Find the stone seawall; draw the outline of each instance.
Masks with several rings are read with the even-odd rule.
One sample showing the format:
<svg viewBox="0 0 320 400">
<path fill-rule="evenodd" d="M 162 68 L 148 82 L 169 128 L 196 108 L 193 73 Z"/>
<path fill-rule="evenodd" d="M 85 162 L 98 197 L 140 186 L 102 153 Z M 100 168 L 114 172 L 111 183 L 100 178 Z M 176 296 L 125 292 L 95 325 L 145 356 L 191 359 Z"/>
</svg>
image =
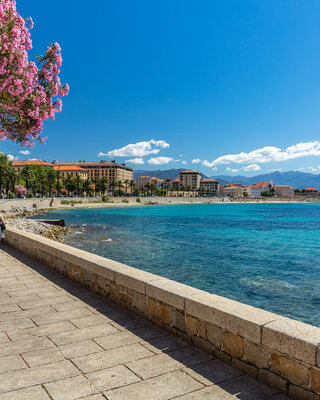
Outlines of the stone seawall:
<svg viewBox="0 0 320 400">
<path fill-rule="evenodd" d="M 6 242 L 11 246 L 51 267 L 112 301 L 137 313 L 170 332 L 210 353 L 261 381 L 298 400 L 320 400 L 320 328 L 306 324 L 190 287 L 66 245 L 33 234 L 9 227 L 6 231 Z"/>
</svg>

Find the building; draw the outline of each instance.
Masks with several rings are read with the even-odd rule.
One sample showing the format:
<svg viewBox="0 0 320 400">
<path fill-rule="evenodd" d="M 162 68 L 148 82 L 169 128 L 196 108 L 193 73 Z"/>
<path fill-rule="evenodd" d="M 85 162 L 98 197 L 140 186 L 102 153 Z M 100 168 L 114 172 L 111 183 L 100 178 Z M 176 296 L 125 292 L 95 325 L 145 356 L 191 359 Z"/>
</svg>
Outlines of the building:
<svg viewBox="0 0 320 400">
<path fill-rule="evenodd" d="M 200 181 L 200 188 L 204 194 L 206 194 L 210 196 L 217 196 L 219 193 L 219 182 L 215 179 L 205 178 Z"/>
<path fill-rule="evenodd" d="M 84 180 L 88 178 L 88 172 L 87 170 L 76 165 L 64 166 L 60 166 L 54 165 L 56 166 L 53 166 L 54 171 L 58 171 L 61 173 L 61 177 L 64 178 L 66 178 L 69 174 L 69 176 L 74 177 L 78 176 L 82 179 Z"/>
<path fill-rule="evenodd" d="M 294 197 L 294 188 L 291 187 L 287 185 L 276 185 L 275 190 L 275 194 L 280 197 Z"/>
<path fill-rule="evenodd" d="M 179 190 L 180 186 L 180 179 L 178 178 L 174 179 L 176 180 L 172 180 L 170 184 L 169 184 L 172 189 L 175 190 Z"/>
<path fill-rule="evenodd" d="M 242 197 L 244 192 L 245 186 L 238 184 L 227 184 L 223 189 L 223 194 L 224 196 L 235 197 Z"/>
<path fill-rule="evenodd" d="M 180 188 L 181 187 L 188 188 L 196 190 L 199 189 L 201 180 L 201 175 L 199 172 L 191 170 L 184 170 L 179 173 Z"/>
<path fill-rule="evenodd" d="M 245 190 L 248 194 L 248 196 L 253 198 L 260 197 L 261 197 L 261 195 L 262 191 L 260 186 L 253 185 L 249 185 Z"/>
<path fill-rule="evenodd" d="M 156 189 L 161 189 L 164 182 L 164 180 L 156 177 L 152 177 L 151 180 L 151 184 L 155 185 L 158 188 Z"/>
<path fill-rule="evenodd" d="M 13 167 L 15 171 L 19 172 L 27 165 L 41 165 L 47 167 L 53 167 L 53 164 L 45 161 L 39 160 L 19 160 L 17 161 L 12 161 L 12 167 Z"/>
<path fill-rule="evenodd" d="M 316 194 L 318 193 L 317 189 L 313 188 L 305 188 L 307 189 L 303 189 L 302 192 L 306 194 Z"/>
<path fill-rule="evenodd" d="M 253 185 L 254 187 L 262 189 L 261 190 L 261 194 L 265 193 L 269 195 L 272 194 L 274 187 L 273 182 L 269 182 L 261 181 Z"/>
<path fill-rule="evenodd" d="M 109 182 L 113 181 L 117 182 L 121 181 L 124 185 L 125 180 L 132 181 L 133 179 L 133 169 L 128 167 L 124 164 L 119 164 L 114 161 L 107 161 L 103 160 L 99 162 L 89 162 L 85 161 L 73 162 L 55 162 L 54 165 L 59 166 L 78 166 L 88 171 L 88 180 L 92 181 L 96 179 L 106 178 Z"/>
<path fill-rule="evenodd" d="M 144 189 L 146 185 L 151 183 L 151 177 L 149 176 L 140 176 L 136 178 L 135 184 L 138 189 Z"/>
</svg>

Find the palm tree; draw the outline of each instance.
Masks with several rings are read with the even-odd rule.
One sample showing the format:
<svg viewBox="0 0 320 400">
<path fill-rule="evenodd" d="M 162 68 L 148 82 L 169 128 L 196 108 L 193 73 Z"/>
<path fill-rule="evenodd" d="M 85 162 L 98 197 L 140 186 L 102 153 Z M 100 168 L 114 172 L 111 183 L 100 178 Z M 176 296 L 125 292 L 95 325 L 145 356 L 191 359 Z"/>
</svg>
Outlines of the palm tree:
<svg viewBox="0 0 320 400">
<path fill-rule="evenodd" d="M 38 166 L 43 168 L 38 168 L 37 179 L 38 183 L 39 182 L 41 193 L 43 196 L 46 191 L 46 185 L 48 181 L 48 179 L 47 170 L 41 166 Z"/>
<path fill-rule="evenodd" d="M 69 173 L 64 181 L 64 185 L 68 192 L 69 196 L 71 195 L 71 192 L 73 192 L 76 186 L 75 180 Z"/>
<path fill-rule="evenodd" d="M 57 170 L 56 172 L 55 170 L 55 175 L 57 183 L 56 184 L 56 188 L 58 192 L 58 196 L 59 196 L 60 186 L 60 181 L 62 177 L 61 171 Z"/>
<path fill-rule="evenodd" d="M 114 194 L 114 190 L 116 186 L 116 182 L 113 180 L 111 180 L 110 185 L 109 185 L 111 189 L 112 194 Z"/>
<path fill-rule="evenodd" d="M 14 192 L 14 188 L 15 184 L 19 178 L 17 173 L 16 172 L 13 168 L 11 164 L 10 162 L 5 172 L 6 184 L 6 192 L 8 197 L 10 186 L 11 183 L 12 192 Z"/>
<path fill-rule="evenodd" d="M 144 187 L 144 188 L 146 191 L 146 195 L 148 196 L 149 195 L 149 191 L 151 184 L 148 182 L 147 182 Z"/>
<path fill-rule="evenodd" d="M 75 181 L 77 193 L 79 195 L 81 183 L 82 183 L 82 179 L 78 173 L 75 178 Z"/>
<path fill-rule="evenodd" d="M 129 184 L 131 191 L 131 196 L 135 187 L 135 184 L 133 180 L 131 180 Z"/>
<path fill-rule="evenodd" d="M 127 178 L 124 182 L 125 184 L 125 195 L 127 195 L 127 188 L 130 182 Z"/>
<path fill-rule="evenodd" d="M 25 181 L 25 186 L 27 190 L 30 188 L 30 182 L 34 176 L 34 170 L 31 165 L 25 165 L 22 170 L 20 174 L 24 179 Z"/>
<path fill-rule="evenodd" d="M 85 192 L 87 197 L 88 195 L 89 197 L 90 187 L 90 182 L 87 178 L 86 180 L 84 180 L 83 185 L 83 189 Z"/>
<path fill-rule="evenodd" d="M 47 180 L 49 187 L 49 196 L 51 196 L 52 189 L 52 185 L 54 184 L 56 177 L 55 171 L 51 168 L 48 170 L 47 171 Z"/>
<path fill-rule="evenodd" d="M 0 196 L 2 193 L 2 188 L 4 181 L 3 181 L 6 175 L 9 171 L 10 167 L 11 164 L 6 155 L 2 154 L 0 154 Z"/>
<path fill-rule="evenodd" d="M 121 191 L 122 187 L 122 182 L 120 179 L 117 183 L 118 188 L 119 192 Z"/>
</svg>

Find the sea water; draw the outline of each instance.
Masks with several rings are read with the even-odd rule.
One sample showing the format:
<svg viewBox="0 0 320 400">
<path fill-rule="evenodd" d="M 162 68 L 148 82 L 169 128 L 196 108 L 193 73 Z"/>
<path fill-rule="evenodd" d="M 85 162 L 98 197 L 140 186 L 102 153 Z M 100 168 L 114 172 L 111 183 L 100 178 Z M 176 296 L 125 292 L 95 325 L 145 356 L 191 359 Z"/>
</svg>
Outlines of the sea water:
<svg viewBox="0 0 320 400">
<path fill-rule="evenodd" d="M 191 286 L 315 325 L 320 326 L 320 204 L 301 203 L 297 204 L 219 204 L 142 206 L 64 210 L 55 210 L 48 212 L 47 218 L 64 218 L 67 224 L 80 225 L 66 238 L 65 243 Z"/>
</svg>

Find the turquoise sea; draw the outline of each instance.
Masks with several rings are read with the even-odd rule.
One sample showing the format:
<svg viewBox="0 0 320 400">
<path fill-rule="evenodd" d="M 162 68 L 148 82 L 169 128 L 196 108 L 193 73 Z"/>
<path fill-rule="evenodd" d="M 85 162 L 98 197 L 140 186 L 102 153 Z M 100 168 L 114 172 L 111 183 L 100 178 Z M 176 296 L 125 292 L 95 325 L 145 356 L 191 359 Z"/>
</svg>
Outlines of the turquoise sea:
<svg viewBox="0 0 320 400">
<path fill-rule="evenodd" d="M 204 204 L 202 205 L 170 205 L 64 210 L 55 210 L 48 212 L 47 218 L 64 218 L 67 224 L 79 225 L 72 234 L 67 237 L 65 243 L 165 277 L 220 295 L 315 325 L 320 326 L 320 204 Z"/>
</svg>

